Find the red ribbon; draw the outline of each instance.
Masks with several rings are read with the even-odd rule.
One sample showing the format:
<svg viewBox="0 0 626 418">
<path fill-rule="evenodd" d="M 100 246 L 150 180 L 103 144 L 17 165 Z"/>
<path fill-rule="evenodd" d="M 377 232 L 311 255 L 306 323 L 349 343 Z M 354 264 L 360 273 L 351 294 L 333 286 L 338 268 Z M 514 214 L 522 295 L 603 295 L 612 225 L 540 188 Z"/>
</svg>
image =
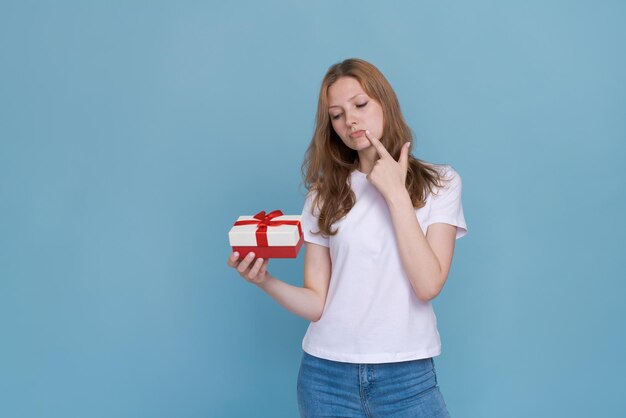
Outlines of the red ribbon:
<svg viewBox="0 0 626 418">
<path fill-rule="evenodd" d="M 257 225 L 256 236 L 257 246 L 262 247 L 268 247 L 267 234 L 267 228 L 272 226 L 289 225 L 297 225 L 299 233 L 302 236 L 300 221 L 296 220 L 274 220 L 272 219 L 283 215 L 282 211 L 278 210 L 275 210 L 266 215 L 265 211 L 262 211 L 253 216 L 256 219 L 236 221 L 234 225 L 236 226 L 243 225 Z"/>
</svg>

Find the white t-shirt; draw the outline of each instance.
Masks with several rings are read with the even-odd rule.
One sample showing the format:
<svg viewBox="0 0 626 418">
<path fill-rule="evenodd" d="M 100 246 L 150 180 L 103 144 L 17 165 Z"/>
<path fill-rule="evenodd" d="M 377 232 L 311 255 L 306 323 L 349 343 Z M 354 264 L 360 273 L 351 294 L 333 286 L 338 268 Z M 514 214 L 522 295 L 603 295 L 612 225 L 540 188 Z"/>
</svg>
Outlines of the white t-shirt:
<svg viewBox="0 0 626 418">
<path fill-rule="evenodd" d="M 382 363 L 412 360 L 437 356 L 442 352 L 436 317 L 430 302 L 422 302 L 417 298 L 401 263 L 390 213 L 386 201 L 361 171 L 356 170 L 351 173 L 351 186 L 356 198 L 355 204 L 348 214 L 333 225 L 332 230 L 339 229 L 335 236 L 312 235 L 311 231 L 318 232 L 317 214 L 310 212 L 314 194 L 310 192 L 306 199 L 301 220 L 305 241 L 329 247 L 332 266 L 330 282 L 323 313 L 319 321 L 311 322 L 302 343 L 303 350 L 314 356 L 336 361 L 355 363 Z M 450 182 L 427 197 L 425 206 L 414 211 L 425 235 L 430 224 L 445 223 L 457 226 L 457 239 L 468 233 L 461 201 L 462 182 L 458 173 L 449 165 L 434 166 L 444 171 L 446 179 L 451 178 Z"/>
</svg>

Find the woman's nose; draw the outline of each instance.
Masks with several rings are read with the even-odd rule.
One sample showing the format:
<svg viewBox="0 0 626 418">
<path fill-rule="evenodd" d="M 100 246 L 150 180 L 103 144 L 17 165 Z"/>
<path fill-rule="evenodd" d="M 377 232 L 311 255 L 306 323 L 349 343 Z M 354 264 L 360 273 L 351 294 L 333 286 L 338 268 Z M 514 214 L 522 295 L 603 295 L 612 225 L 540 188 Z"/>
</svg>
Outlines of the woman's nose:
<svg viewBox="0 0 626 418">
<path fill-rule="evenodd" d="M 346 123 L 348 127 L 349 128 L 353 126 L 357 125 L 357 119 L 354 115 L 353 113 L 347 113 L 346 116 Z"/>
</svg>

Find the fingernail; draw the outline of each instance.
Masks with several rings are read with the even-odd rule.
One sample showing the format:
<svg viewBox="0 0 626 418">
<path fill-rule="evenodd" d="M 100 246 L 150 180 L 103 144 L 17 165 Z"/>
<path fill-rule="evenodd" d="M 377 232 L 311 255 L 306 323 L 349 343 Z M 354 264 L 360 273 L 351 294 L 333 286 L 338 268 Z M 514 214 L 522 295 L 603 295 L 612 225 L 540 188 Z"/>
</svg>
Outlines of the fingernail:
<svg viewBox="0 0 626 418">
<path fill-rule="evenodd" d="M 239 257 L 239 253 L 238 252 L 234 252 L 232 256 L 233 259 L 237 259 Z"/>
<path fill-rule="evenodd" d="M 249 258 L 254 258 L 255 254 L 252 252 L 251 252 L 246 256 Z"/>
</svg>

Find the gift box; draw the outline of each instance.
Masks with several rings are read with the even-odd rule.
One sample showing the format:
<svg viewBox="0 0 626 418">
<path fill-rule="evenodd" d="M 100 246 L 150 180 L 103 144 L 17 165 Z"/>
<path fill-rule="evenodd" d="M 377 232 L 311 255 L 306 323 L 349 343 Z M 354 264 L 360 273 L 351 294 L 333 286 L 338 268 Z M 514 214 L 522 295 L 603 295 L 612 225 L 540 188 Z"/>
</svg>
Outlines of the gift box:
<svg viewBox="0 0 626 418">
<path fill-rule="evenodd" d="M 240 216 L 229 232 L 229 240 L 234 252 L 238 252 L 241 258 L 245 257 L 249 252 L 254 252 L 257 258 L 296 258 L 304 240 L 300 222 L 301 215 L 285 215 L 278 209 L 267 214 L 262 211 L 253 216 Z"/>
</svg>

